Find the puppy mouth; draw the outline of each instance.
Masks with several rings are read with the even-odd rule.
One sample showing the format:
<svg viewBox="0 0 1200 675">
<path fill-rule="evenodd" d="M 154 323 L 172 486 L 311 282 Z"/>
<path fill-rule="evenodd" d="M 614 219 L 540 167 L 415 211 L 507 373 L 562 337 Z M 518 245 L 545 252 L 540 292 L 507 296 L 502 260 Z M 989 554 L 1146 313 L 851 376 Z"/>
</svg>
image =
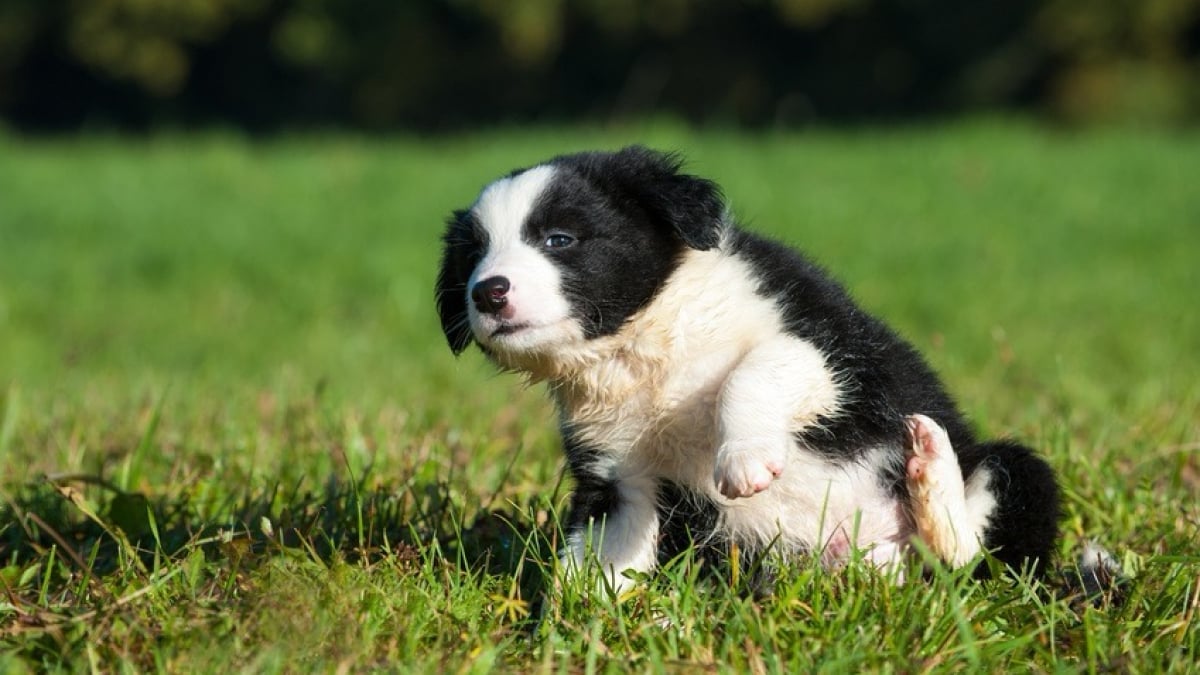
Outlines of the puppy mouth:
<svg viewBox="0 0 1200 675">
<path fill-rule="evenodd" d="M 517 323 L 513 324 L 504 324 L 500 325 L 490 332 L 489 337 L 491 339 L 511 335 L 531 327 L 531 324 L 527 323 Z"/>
<path fill-rule="evenodd" d="M 481 346 L 494 357 L 498 358 L 509 366 L 519 367 L 524 359 L 551 357 L 567 344 L 572 343 L 575 331 L 571 330 L 570 319 L 546 322 L 536 320 L 514 321 L 497 321 L 494 316 L 488 321 L 482 321 L 476 324 L 476 335 Z"/>
</svg>

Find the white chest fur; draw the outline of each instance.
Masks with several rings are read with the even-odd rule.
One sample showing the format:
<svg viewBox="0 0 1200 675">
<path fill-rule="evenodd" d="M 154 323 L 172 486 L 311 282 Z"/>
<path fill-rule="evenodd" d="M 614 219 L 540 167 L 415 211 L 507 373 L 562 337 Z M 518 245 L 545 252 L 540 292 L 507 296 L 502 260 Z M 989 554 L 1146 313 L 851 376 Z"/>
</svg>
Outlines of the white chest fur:
<svg viewBox="0 0 1200 675">
<path fill-rule="evenodd" d="M 653 302 L 635 317 L 616 335 L 590 342 L 586 365 L 551 384 L 561 411 L 582 442 L 602 450 L 616 477 L 632 477 L 630 473 L 646 473 L 700 487 L 700 481 L 688 481 L 690 471 L 704 469 L 710 478 L 718 431 L 718 405 L 722 387 L 742 359 L 762 339 L 782 332 L 774 303 L 755 294 L 754 281 L 742 262 L 715 251 L 691 251 Z"/>
<path fill-rule="evenodd" d="M 718 252 L 691 252 L 658 297 L 617 335 L 590 342 L 591 355 L 576 357 L 585 366 L 551 382 L 554 395 L 577 440 L 597 450 L 595 473 L 625 485 L 653 485 L 655 480 L 668 479 L 709 497 L 721 510 L 721 534 L 753 548 L 775 543 L 791 548 L 844 553 L 849 544 L 870 546 L 898 541 L 909 529 L 894 500 L 878 484 L 878 463 L 886 458 L 887 448 L 867 453 L 860 464 L 832 463 L 796 443 L 794 434 L 824 416 L 837 414 L 839 393 L 836 375 L 813 346 L 784 332 L 775 302 L 756 294 L 755 280 L 744 262 Z M 738 499 L 728 499 L 718 491 L 714 473 L 722 447 L 732 443 L 763 444 L 762 456 L 779 452 L 784 468 L 766 490 Z"/>
</svg>

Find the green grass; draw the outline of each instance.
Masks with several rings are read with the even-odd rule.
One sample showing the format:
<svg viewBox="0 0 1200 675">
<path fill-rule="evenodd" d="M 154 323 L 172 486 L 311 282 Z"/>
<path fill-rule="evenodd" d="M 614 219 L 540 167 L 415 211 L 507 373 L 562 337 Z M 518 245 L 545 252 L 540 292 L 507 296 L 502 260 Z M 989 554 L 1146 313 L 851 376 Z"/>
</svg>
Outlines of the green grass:
<svg viewBox="0 0 1200 675">
<path fill-rule="evenodd" d="M 1200 656 L 1200 313 L 1197 309 L 1200 245 L 1200 135 L 1193 131 L 1067 133 L 1014 123 L 976 122 L 933 128 L 755 135 L 692 132 L 678 126 L 493 132 L 435 140 L 333 136 L 254 142 L 228 135 L 34 141 L 0 134 L 0 670 L 296 671 L 375 668 L 418 671 L 826 670 L 1187 670 Z M 802 559 L 784 570 L 774 596 L 758 599 L 728 573 L 707 579 L 683 559 L 618 603 L 568 593 L 540 611 L 536 602 L 553 562 L 566 497 L 553 415 L 542 394 L 492 371 L 475 352 L 454 360 L 442 341 L 431 300 L 441 220 L 502 171 L 562 152 L 635 141 L 683 150 L 694 171 L 717 179 L 745 222 L 808 250 L 928 355 L 983 432 L 1019 436 L 1040 447 L 1060 473 L 1067 497 L 1061 558 L 1068 562 L 1085 538 L 1097 537 L 1117 550 L 1133 575 L 1124 604 L 1089 607 L 1027 582 L 975 583 L 956 573 L 898 587 L 862 565 L 827 572 Z"/>
</svg>

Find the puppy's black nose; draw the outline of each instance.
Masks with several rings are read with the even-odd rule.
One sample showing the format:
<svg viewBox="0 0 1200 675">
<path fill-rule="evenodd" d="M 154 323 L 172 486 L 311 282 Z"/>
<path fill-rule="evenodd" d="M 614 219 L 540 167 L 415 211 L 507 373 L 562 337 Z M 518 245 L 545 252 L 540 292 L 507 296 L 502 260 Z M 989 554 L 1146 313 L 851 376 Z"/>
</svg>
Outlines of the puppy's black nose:
<svg viewBox="0 0 1200 675">
<path fill-rule="evenodd" d="M 506 295 L 510 288 L 510 281 L 505 276 L 493 276 L 476 283 L 472 289 L 471 296 L 476 308 L 482 313 L 488 314 L 497 312 L 507 305 Z"/>
</svg>

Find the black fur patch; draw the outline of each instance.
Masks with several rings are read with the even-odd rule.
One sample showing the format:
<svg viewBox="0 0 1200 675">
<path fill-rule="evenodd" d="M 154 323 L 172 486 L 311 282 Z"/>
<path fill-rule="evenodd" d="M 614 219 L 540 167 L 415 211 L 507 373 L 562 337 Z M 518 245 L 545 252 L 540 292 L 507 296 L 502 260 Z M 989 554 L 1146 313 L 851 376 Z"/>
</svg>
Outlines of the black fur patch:
<svg viewBox="0 0 1200 675">
<path fill-rule="evenodd" d="M 658 513 L 660 524 L 659 553 L 658 557 L 660 565 L 688 550 L 696 551 L 698 558 L 706 558 L 714 561 L 723 559 L 727 554 L 727 542 L 716 534 L 719 515 L 717 505 L 706 497 L 670 481 L 661 481 L 658 490 Z"/>
<path fill-rule="evenodd" d="M 443 332 L 452 351 L 456 355 L 462 352 L 473 340 L 467 313 L 467 282 L 475 266 L 482 257 L 482 232 L 473 213 L 461 210 L 454 212 L 447 222 L 447 228 L 443 237 L 443 254 L 435 289 L 436 304 Z"/>
<path fill-rule="evenodd" d="M 1044 573 L 1053 556 L 1055 542 L 1058 536 L 1059 504 L 1059 490 L 1052 469 L 1030 449 L 1016 442 L 1004 440 L 982 443 L 959 452 L 960 464 L 972 463 L 976 466 L 986 466 L 990 472 L 988 488 L 997 501 L 996 509 L 984 534 L 984 546 L 993 552 L 995 558 L 1017 571 L 1029 564 L 1036 575 Z M 976 571 L 977 576 L 987 576 L 987 565 L 981 565 Z"/>
<path fill-rule="evenodd" d="M 600 524 L 618 508 L 620 503 L 617 481 L 614 477 L 600 474 L 596 471 L 597 461 L 605 455 L 599 450 L 577 441 L 568 428 L 564 428 L 562 434 L 568 469 L 575 483 L 567 524 L 569 534 L 588 528 L 589 523 Z"/>
<path fill-rule="evenodd" d="M 732 237 L 731 249 L 752 265 L 762 295 L 777 301 L 787 332 L 814 345 L 826 358 L 828 367 L 834 371 L 843 397 L 838 415 L 825 418 L 801 434 L 801 440 L 811 449 L 834 459 L 853 459 L 870 447 L 903 445 L 907 439 L 904 417 L 922 412 L 945 427 L 955 448 L 974 443 L 974 437 L 936 376 L 919 354 L 884 324 L 858 307 L 845 289 L 813 262 L 791 249 L 737 229 Z"/>
<path fill-rule="evenodd" d="M 653 221 L 650 215 L 626 195 L 608 190 L 567 167 L 560 167 L 559 172 L 535 205 L 524 225 L 522 236 L 531 246 L 539 247 L 551 233 L 563 233 L 575 238 L 574 244 L 564 248 L 543 248 L 542 254 L 553 262 L 561 276 L 562 291 L 588 338 L 615 333 L 626 319 L 645 305 L 674 269 L 684 245 L 670 230 Z"/>
<path fill-rule="evenodd" d="M 724 204 L 719 188 L 712 181 L 679 172 L 683 162 L 678 156 L 653 151 L 641 146 L 631 146 L 614 153 L 595 152 L 561 156 L 551 162 L 557 166 L 570 168 L 616 200 L 619 208 L 631 213 L 642 212 L 649 221 L 672 229 L 688 247 L 707 251 L 720 241 Z"/>
<path fill-rule="evenodd" d="M 614 153 L 586 153 L 562 156 L 550 161 L 558 172 L 533 209 L 524 226 L 523 235 L 527 243 L 537 246 L 551 233 L 562 232 L 576 238 L 574 246 L 543 251 L 561 271 L 564 291 L 588 338 L 614 334 L 629 317 L 647 304 L 675 269 L 680 255 L 686 248 L 709 249 L 719 240 L 723 207 L 718 190 L 712 182 L 678 173 L 678 160 L 637 146 Z"/>
</svg>

